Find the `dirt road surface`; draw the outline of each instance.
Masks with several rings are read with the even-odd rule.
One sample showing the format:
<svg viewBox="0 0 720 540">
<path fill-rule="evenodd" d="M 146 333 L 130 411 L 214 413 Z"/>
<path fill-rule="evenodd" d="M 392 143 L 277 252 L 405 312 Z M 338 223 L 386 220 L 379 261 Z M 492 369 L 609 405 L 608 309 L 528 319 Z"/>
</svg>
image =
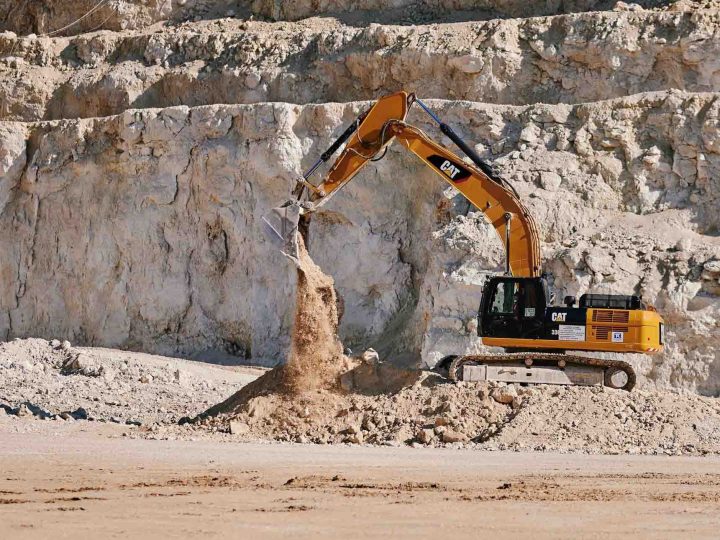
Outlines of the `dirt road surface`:
<svg viewBox="0 0 720 540">
<path fill-rule="evenodd" d="M 449 449 L 226 443 L 215 441 L 159 441 L 126 439 L 122 426 L 80 423 L 33 422 L 28 429 L 17 429 L 17 422 L 0 421 L 0 538 L 221 537 L 250 538 L 475 538 L 486 534 L 533 538 L 590 537 L 716 538 L 720 520 L 717 510 L 720 499 L 720 457 L 606 456 L 488 452 Z"/>
</svg>

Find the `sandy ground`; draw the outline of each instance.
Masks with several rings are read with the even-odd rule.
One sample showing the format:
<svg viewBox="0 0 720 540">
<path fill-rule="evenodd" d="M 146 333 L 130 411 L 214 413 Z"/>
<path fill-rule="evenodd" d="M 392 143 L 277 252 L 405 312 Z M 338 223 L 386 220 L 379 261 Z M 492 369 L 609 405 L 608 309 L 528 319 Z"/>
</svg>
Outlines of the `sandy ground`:
<svg viewBox="0 0 720 540">
<path fill-rule="evenodd" d="M 14 432 L 14 421 L 0 419 L 0 538 L 215 537 L 258 538 L 366 538 L 386 536 L 393 538 L 468 538 L 490 533 L 537 538 L 588 537 L 718 538 L 720 492 L 720 457 L 602 456 L 489 452 L 445 449 L 226 443 L 210 441 L 163 441 L 129 440 L 121 436 L 124 427 L 110 424 L 35 422 L 33 431 Z"/>
</svg>

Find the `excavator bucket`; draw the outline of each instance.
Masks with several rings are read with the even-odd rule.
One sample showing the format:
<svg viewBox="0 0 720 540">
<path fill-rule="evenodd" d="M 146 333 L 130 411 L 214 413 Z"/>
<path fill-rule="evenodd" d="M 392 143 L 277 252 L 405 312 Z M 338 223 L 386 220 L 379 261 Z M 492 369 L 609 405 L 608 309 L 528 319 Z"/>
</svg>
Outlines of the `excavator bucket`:
<svg viewBox="0 0 720 540">
<path fill-rule="evenodd" d="M 290 200 L 282 205 L 273 209 L 262 217 L 263 226 L 263 230 L 268 238 L 287 256 L 297 263 L 298 257 L 298 245 L 297 241 L 298 225 L 301 212 L 301 205 L 295 200 Z"/>
</svg>

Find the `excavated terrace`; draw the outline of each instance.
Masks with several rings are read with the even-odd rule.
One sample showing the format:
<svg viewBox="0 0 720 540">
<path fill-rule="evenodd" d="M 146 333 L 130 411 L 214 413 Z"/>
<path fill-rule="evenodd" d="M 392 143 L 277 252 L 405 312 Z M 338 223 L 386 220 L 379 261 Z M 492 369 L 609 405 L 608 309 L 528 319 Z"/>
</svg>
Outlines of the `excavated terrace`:
<svg viewBox="0 0 720 540">
<path fill-rule="evenodd" d="M 20 121 L 105 116 L 136 108 L 278 101 L 301 104 L 370 99 L 398 89 L 415 90 L 426 98 L 459 99 L 503 104 L 578 103 L 608 99 L 642 92 L 675 89 L 694 91 L 720 91 L 720 12 L 711 10 L 690 12 L 623 12 L 587 13 L 539 18 L 412 26 L 349 26 L 332 19 L 315 18 L 296 23 L 270 23 L 224 19 L 137 32 L 102 32 L 67 38 L 19 38 L 0 33 L 0 119 Z"/>
<path fill-rule="evenodd" d="M 75 341 L 175 354 L 218 350 L 272 363 L 283 357 L 292 318 L 292 268 L 261 233 L 260 216 L 286 196 L 298 174 L 366 104 L 313 105 L 265 104 L 131 111 L 115 117 L 30 124 L 1 123 L 3 177 L 0 186 L 1 253 L 0 332 L 9 337 L 33 334 L 71 336 Z M 716 393 L 720 388 L 720 374 L 716 371 L 720 244 L 717 237 L 720 154 L 717 94 L 663 92 L 583 105 L 536 105 L 523 107 L 435 101 L 429 103 L 516 185 L 538 220 L 545 243 L 546 267 L 560 296 L 592 290 L 638 292 L 657 305 L 668 321 L 668 351 L 655 361 L 638 355 L 633 361 L 646 382 Z M 372 345 L 390 358 L 404 352 L 432 364 L 445 355 L 481 350 L 474 325 L 483 277 L 501 267 L 501 246 L 479 214 L 471 213 L 460 196 L 441 197 L 445 186 L 401 147 L 393 147 L 385 159 L 370 166 L 312 222 L 310 249 L 314 259 L 333 276 L 346 305 L 340 335 L 351 347 Z M 416 111 L 409 120 L 438 137 L 432 125 Z"/>
</svg>

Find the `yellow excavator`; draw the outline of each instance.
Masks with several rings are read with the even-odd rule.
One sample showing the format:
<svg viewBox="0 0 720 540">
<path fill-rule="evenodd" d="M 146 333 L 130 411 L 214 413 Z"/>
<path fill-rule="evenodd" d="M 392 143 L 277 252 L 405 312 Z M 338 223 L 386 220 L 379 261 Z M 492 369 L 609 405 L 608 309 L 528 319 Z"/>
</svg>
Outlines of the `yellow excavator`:
<svg viewBox="0 0 720 540">
<path fill-rule="evenodd" d="M 504 353 L 447 357 L 446 367 L 452 380 L 490 380 L 521 383 L 600 385 L 631 391 L 636 381 L 635 372 L 628 362 L 571 354 L 566 351 L 591 351 L 652 354 L 662 350 L 664 343 L 664 321 L 655 309 L 634 295 L 583 294 L 578 300 L 568 296 L 562 306 L 552 306 L 546 279 L 542 272 L 538 230 L 534 220 L 511 185 L 497 175 L 485 161 L 413 94 L 398 92 L 380 98 L 351 124 L 298 182 L 291 200 L 262 218 L 267 231 L 282 243 L 286 254 L 293 256 L 297 248 L 298 227 L 315 211 L 322 207 L 369 162 L 380 159 L 392 141 L 396 140 L 418 157 L 444 180 L 464 195 L 487 219 L 504 243 L 506 255 L 505 274 L 489 277 L 484 284 L 478 319 L 478 334 L 485 345 L 504 348 Z M 409 109 L 415 103 L 437 123 L 440 130 L 471 160 L 470 164 L 405 120 Z M 308 179 L 344 145 L 343 150 L 320 183 L 314 185 Z"/>
</svg>

